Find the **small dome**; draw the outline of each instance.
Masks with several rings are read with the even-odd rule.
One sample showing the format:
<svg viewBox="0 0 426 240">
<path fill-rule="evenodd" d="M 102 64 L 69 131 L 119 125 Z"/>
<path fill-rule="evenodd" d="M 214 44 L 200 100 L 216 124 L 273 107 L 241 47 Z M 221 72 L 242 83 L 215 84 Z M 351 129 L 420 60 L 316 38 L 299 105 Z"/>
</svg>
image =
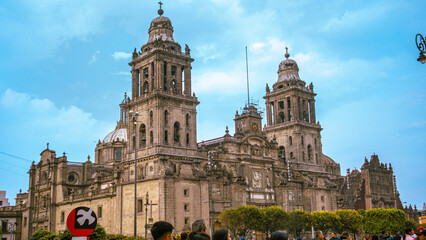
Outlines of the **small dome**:
<svg viewBox="0 0 426 240">
<path fill-rule="evenodd" d="M 118 128 L 120 129 L 116 129 L 108 134 L 104 139 L 103 142 L 106 143 L 116 141 L 127 141 L 127 129 L 123 128 Z"/>
<path fill-rule="evenodd" d="M 164 41 L 173 41 L 174 43 L 173 32 L 173 28 L 170 19 L 164 16 L 159 16 L 152 20 L 149 30 L 149 37 L 148 42 L 151 42 L 155 40 L 160 38 Z"/>
<path fill-rule="evenodd" d="M 298 74 L 299 69 L 297 64 L 295 60 L 287 58 L 291 55 L 288 54 L 288 48 L 286 48 L 286 53 L 285 55 L 286 59 L 279 64 L 278 75 L 278 82 L 282 81 L 295 80 L 301 80 Z"/>
</svg>

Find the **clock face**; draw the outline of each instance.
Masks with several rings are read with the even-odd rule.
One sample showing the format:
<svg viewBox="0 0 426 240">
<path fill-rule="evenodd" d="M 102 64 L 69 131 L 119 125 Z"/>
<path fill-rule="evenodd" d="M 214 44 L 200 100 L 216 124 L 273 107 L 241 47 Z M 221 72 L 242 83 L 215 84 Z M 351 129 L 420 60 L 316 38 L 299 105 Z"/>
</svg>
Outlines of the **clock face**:
<svg viewBox="0 0 426 240">
<path fill-rule="evenodd" d="M 252 127 L 254 131 L 257 131 L 258 129 L 258 127 L 256 123 L 253 123 Z"/>
</svg>

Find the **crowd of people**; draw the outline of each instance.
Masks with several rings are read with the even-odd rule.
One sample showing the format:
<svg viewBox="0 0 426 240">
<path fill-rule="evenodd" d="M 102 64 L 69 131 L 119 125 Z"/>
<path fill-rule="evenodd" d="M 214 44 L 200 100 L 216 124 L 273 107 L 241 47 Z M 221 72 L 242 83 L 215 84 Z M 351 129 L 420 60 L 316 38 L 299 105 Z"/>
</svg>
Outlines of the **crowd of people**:
<svg viewBox="0 0 426 240">
<path fill-rule="evenodd" d="M 180 234 L 180 240 L 232 240 L 230 231 L 224 228 L 219 229 L 214 232 L 211 237 L 207 233 L 207 227 L 204 220 L 197 220 L 192 223 L 191 233 L 184 232 Z M 396 230 L 394 234 L 383 231 L 381 235 L 365 235 L 363 240 L 426 240 L 426 229 L 420 226 L 415 232 L 413 228 L 406 228 L 403 234 Z M 176 240 L 173 234 L 173 225 L 164 221 L 160 221 L 155 223 L 154 223 L 151 229 L 151 233 L 154 240 Z M 271 234 L 270 240 L 289 240 L 289 235 L 284 231 L 276 231 Z M 328 240 L 353 240 L 348 232 L 342 232 L 339 238 L 336 233 L 332 233 L 330 238 Z M 312 240 L 327 240 L 324 235 L 321 231 L 315 231 L 315 238 Z M 304 240 L 300 236 L 297 240 Z M 245 238 L 243 237 L 238 240 L 245 240 Z"/>
</svg>

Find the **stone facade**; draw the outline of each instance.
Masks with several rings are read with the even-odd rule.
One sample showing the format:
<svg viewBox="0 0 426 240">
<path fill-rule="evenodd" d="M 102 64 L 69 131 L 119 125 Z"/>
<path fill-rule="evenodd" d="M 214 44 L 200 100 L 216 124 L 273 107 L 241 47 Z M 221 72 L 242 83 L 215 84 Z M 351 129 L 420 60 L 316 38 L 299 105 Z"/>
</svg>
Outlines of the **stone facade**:
<svg viewBox="0 0 426 240">
<path fill-rule="evenodd" d="M 358 194 L 360 188 L 365 197 L 365 203 L 359 206 L 366 209 L 378 206 L 396 207 L 399 199 L 393 184 L 378 185 L 377 175 L 392 182 L 393 171 L 385 166 L 377 165 L 381 170 L 376 170 L 376 158 L 363 165 L 363 172 L 344 177 L 340 175 L 340 165 L 322 153 L 321 126 L 316 119 L 314 86 L 299 79 L 297 63 L 286 54 L 286 59 L 280 63 L 277 81 L 272 88 L 266 87 L 266 124 L 262 129 L 262 117 L 257 105 L 248 103 L 241 112 L 235 114 L 235 132 L 232 136 L 227 129 L 221 137 L 197 143 L 196 134 L 196 106 L 200 103 L 191 89 L 191 58 L 189 46 L 182 49 L 180 44 L 174 41 L 172 24 L 160 8 L 159 16 L 151 22 L 148 42 L 138 50 L 134 50 L 132 60 L 129 64 L 132 72 L 132 96 L 125 95 L 120 105 L 120 117 L 115 129 L 96 145 L 94 161 L 68 162 L 65 152 L 61 157 L 48 147 L 42 152 L 39 163 L 33 162 L 29 171 L 29 192 L 21 196 L 19 208 L 14 211 L 19 215 L 21 239 L 27 239 L 39 228 L 58 232 L 66 228 L 66 219 L 71 210 L 79 206 L 86 206 L 94 209 L 100 223 L 108 233 L 133 234 L 135 208 L 138 235 L 144 235 L 154 221 L 163 220 L 171 222 L 177 232 L 188 230 L 193 220 L 204 219 L 211 226 L 218 226 L 217 217 L 222 210 L 250 203 L 262 207 L 272 205 L 282 206 L 286 210 L 304 209 L 309 212 L 320 210 L 335 210 L 339 208 L 358 208 L 352 197 L 347 197 L 347 192 Z"/>
<path fill-rule="evenodd" d="M 387 165 L 380 162 L 377 155 L 373 154 L 368 162 L 366 157 L 364 163 L 362 166 L 360 171 L 347 169 L 347 174 L 341 185 L 340 193 L 338 201 L 340 208 L 359 209 L 384 208 L 392 208 L 403 209 L 402 204 L 399 197 L 399 193 L 396 188 L 396 181 L 391 164 Z"/>
</svg>

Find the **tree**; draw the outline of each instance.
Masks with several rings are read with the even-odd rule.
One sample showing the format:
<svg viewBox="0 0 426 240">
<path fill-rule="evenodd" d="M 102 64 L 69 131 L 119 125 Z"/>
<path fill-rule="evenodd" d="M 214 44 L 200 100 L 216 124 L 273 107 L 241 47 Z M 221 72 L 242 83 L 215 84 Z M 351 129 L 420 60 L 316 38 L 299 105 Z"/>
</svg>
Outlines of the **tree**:
<svg viewBox="0 0 426 240">
<path fill-rule="evenodd" d="M 344 231 L 347 231 L 354 234 L 354 240 L 355 238 L 355 234 L 359 232 L 362 228 L 362 226 L 363 216 L 355 210 L 345 210 L 341 209 L 336 211 L 335 212 L 340 219 L 340 228 L 338 229 L 333 229 L 336 230 L 340 233 Z"/>
<path fill-rule="evenodd" d="M 69 231 L 67 227 L 65 230 L 61 231 L 59 231 L 58 238 L 62 240 L 67 239 L 67 240 L 71 240 L 73 236 Z"/>
<path fill-rule="evenodd" d="M 415 230 L 420 226 L 420 224 L 413 220 L 408 218 L 406 218 L 405 221 L 405 228 L 408 228 L 409 227 Z"/>
<path fill-rule="evenodd" d="M 296 210 L 289 213 L 290 220 L 291 218 L 290 224 L 288 227 L 289 232 L 293 234 L 297 237 L 299 237 L 302 232 L 306 230 L 309 230 L 311 225 L 309 215 L 306 211 L 302 210 Z"/>
<path fill-rule="evenodd" d="M 310 215 L 310 219 L 313 226 L 316 230 L 321 230 L 325 236 L 329 230 L 337 230 L 341 228 L 340 218 L 336 213 L 327 211 L 315 211 L 317 212 L 312 212 Z"/>
<path fill-rule="evenodd" d="M 95 229 L 89 236 L 90 239 L 93 240 L 108 240 L 108 237 L 106 233 L 104 228 L 99 224 L 98 223 Z"/>
<path fill-rule="evenodd" d="M 274 232 L 274 231 L 287 229 L 290 224 L 290 216 L 282 207 L 274 206 L 269 206 L 271 207 L 264 208 L 260 210 L 262 214 L 262 220 L 261 229 L 257 229 L 263 231 L 266 235 L 268 238 L 270 235 L 270 233 Z"/>
<path fill-rule="evenodd" d="M 245 236 L 249 230 L 257 230 L 261 228 L 262 220 L 262 214 L 258 207 L 251 205 L 243 205 L 233 210 L 231 209 L 222 211 L 219 216 L 219 220 L 223 226 L 229 228 L 231 232 L 235 235 L 241 236 Z"/>
<path fill-rule="evenodd" d="M 373 234 L 379 234 L 383 231 L 389 231 L 393 232 L 396 230 L 403 231 L 405 226 L 405 214 L 402 210 L 392 209 L 371 209 L 366 211 L 363 224 L 363 229 L 366 233 Z"/>
<path fill-rule="evenodd" d="M 31 238 L 37 240 L 54 240 L 55 237 L 57 237 L 55 233 L 47 230 L 42 229 L 38 229 L 37 231 L 32 234 Z"/>
</svg>

